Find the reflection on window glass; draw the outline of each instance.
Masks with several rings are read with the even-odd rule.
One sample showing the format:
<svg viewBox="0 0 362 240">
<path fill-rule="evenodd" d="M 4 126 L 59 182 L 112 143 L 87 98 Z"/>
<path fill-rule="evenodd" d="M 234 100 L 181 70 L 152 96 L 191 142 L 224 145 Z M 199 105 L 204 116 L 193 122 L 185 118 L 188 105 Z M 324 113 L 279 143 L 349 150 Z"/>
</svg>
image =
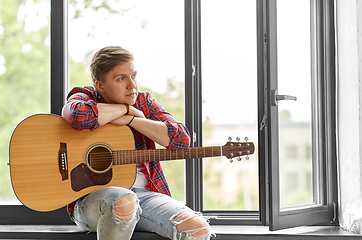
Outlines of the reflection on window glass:
<svg viewBox="0 0 362 240">
<path fill-rule="evenodd" d="M 164 108 L 180 121 L 184 122 L 184 2 L 180 0 L 176 1 L 160 0 L 151 1 L 147 0 L 129 0 L 123 1 L 111 0 L 103 1 L 87 1 L 86 5 L 84 1 L 70 1 L 68 26 L 69 32 L 70 78 L 70 87 L 92 85 L 89 69 L 89 64 L 93 53 L 103 47 L 110 45 L 118 45 L 128 50 L 134 54 L 138 73 L 137 78 L 140 91 L 150 91 L 155 99 L 161 103 Z M 176 161 L 162 162 L 163 167 L 174 198 L 181 201 L 185 201 L 184 172 L 184 160 Z"/>
<path fill-rule="evenodd" d="M 201 3 L 202 7 L 201 20 L 202 58 L 203 134 L 203 146 L 220 146 L 225 144 L 230 136 L 236 141 L 236 137 L 240 137 L 242 142 L 246 136 L 256 145 L 255 153 L 247 160 L 230 162 L 226 157 L 216 157 L 203 160 L 204 204 L 204 210 L 258 210 L 258 166 L 257 145 L 258 141 L 257 118 L 257 78 L 256 25 L 256 1 L 227 0 L 222 2 L 214 0 L 206 0 Z"/>
<path fill-rule="evenodd" d="M 19 204 L 12 190 L 9 169 L 6 162 L 9 162 L 9 144 L 11 135 L 13 130 L 22 119 L 32 114 L 50 112 L 50 30 L 49 32 L 50 5 L 49 0 L 30 0 L 28 1 L 2 1 L 0 11 L 0 92 L 2 97 L 0 99 L 0 162 L 0 204 Z"/>
</svg>

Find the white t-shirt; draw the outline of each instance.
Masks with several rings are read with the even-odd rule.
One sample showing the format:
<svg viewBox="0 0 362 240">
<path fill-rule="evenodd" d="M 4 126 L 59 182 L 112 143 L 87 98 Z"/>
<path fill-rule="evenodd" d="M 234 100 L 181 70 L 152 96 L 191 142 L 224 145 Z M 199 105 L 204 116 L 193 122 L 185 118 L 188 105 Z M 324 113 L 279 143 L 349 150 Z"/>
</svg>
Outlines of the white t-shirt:
<svg viewBox="0 0 362 240">
<path fill-rule="evenodd" d="M 144 169 L 144 165 L 142 164 L 137 164 L 137 170 L 136 179 L 133 185 L 133 187 L 138 188 L 145 188 L 147 185 L 148 184 L 146 176 L 143 174 L 142 170 Z"/>
</svg>

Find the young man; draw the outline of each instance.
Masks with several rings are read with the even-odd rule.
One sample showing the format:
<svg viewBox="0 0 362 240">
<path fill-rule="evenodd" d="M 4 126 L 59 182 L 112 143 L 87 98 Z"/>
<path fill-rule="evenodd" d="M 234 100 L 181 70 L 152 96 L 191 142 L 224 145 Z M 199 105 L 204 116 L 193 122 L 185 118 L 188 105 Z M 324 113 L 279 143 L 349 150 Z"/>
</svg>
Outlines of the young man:
<svg viewBox="0 0 362 240">
<path fill-rule="evenodd" d="M 136 80 L 137 72 L 135 67 L 133 55 L 121 47 L 111 46 L 99 50 L 93 57 L 91 67 L 93 86 L 76 87 L 71 90 L 62 111 L 63 118 L 76 130 L 88 129 L 93 131 L 105 124 L 128 125 L 133 132 L 136 150 L 155 149 L 155 142 L 169 149 L 185 148 L 189 146 L 190 138 L 187 128 L 163 109 L 161 105 L 146 92 L 139 92 Z M 155 232 L 162 236 L 172 239 L 210 239 L 211 235 L 208 223 L 201 215 L 196 213 L 171 197 L 170 191 L 161 166 L 159 162 L 137 164 L 137 175 L 135 183 L 131 189 L 127 189 L 120 187 L 106 187 L 91 193 L 68 206 L 69 213 L 79 227 L 85 230 L 97 232 L 98 239 L 130 239 L 134 230 Z"/>
</svg>

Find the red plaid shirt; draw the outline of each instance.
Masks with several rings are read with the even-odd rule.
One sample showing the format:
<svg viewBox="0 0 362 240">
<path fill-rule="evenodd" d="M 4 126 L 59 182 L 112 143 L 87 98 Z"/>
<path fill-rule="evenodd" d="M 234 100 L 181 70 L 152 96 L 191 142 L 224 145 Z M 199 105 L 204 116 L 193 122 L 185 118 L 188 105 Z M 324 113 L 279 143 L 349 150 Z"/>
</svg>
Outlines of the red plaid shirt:
<svg viewBox="0 0 362 240">
<path fill-rule="evenodd" d="M 87 129 L 94 130 L 99 128 L 97 103 L 106 103 L 102 96 L 96 92 L 92 86 L 87 86 L 83 88 L 77 87 L 73 88 L 68 95 L 66 103 L 62 111 L 62 116 L 74 129 L 78 130 Z M 176 149 L 189 147 L 190 141 L 189 131 L 184 125 L 176 120 L 173 116 L 166 112 L 160 104 L 147 92 L 139 92 L 136 102 L 133 106 L 143 112 L 145 117 L 152 120 L 161 121 L 168 127 L 168 132 L 170 139 L 168 149 Z M 159 192 L 171 196 L 171 193 L 160 162 L 153 162 L 151 163 L 144 163 L 145 171 L 144 173 L 148 182 L 147 188 L 155 192 Z M 135 142 L 135 148 L 138 150 L 151 149 L 155 149 L 155 143 L 145 136 L 132 128 Z M 75 205 L 71 203 L 68 207 L 71 213 Z"/>
</svg>

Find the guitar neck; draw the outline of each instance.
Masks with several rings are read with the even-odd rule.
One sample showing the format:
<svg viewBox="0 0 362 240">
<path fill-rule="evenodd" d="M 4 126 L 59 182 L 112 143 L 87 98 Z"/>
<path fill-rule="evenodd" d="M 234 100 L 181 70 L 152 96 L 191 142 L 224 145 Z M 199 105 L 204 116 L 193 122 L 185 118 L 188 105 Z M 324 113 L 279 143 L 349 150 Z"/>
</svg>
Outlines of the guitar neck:
<svg viewBox="0 0 362 240">
<path fill-rule="evenodd" d="M 195 158 L 214 157 L 222 155 L 222 146 L 214 146 L 210 147 L 206 147 L 184 148 L 174 150 L 164 149 L 139 150 L 131 150 L 113 151 L 113 164 L 116 165 L 132 164 L 139 163 L 159 161 L 175 160 L 182 159 Z"/>
</svg>

